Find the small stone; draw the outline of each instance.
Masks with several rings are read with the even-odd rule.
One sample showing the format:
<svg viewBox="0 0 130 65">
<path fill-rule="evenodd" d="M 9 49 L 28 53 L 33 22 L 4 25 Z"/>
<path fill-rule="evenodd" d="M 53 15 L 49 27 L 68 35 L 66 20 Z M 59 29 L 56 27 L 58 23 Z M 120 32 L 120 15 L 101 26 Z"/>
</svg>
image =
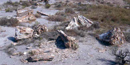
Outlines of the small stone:
<svg viewBox="0 0 130 65">
<path fill-rule="evenodd" d="M 101 53 L 103 53 L 107 50 L 105 49 L 100 49 L 99 52 Z"/>
</svg>

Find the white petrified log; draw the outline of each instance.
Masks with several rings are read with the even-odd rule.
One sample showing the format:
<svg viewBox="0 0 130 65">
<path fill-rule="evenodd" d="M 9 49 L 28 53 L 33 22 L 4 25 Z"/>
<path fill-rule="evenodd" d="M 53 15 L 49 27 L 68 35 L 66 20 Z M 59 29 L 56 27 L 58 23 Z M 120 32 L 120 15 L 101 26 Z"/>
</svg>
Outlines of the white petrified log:
<svg viewBox="0 0 130 65">
<path fill-rule="evenodd" d="M 66 30 L 69 30 L 82 26 L 90 27 L 93 23 L 92 21 L 81 15 L 78 15 L 78 17 L 74 17 L 71 21 L 66 28 Z"/>
<path fill-rule="evenodd" d="M 79 27 L 78 21 L 77 17 L 74 17 L 71 21 L 66 28 L 66 30 L 74 29 L 75 28 Z"/>
<path fill-rule="evenodd" d="M 17 40 L 24 39 L 32 37 L 33 33 L 34 30 L 28 27 L 17 26 L 15 30 L 15 37 Z"/>
<path fill-rule="evenodd" d="M 67 36 L 62 30 L 58 30 L 58 34 L 59 33 L 62 40 L 67 48 L 73 48 L 71 47 L 75 44 L 75 40 L 76 41 L 74 37 Z"/>
<path fill-rule="evenodd" d="M 92 21 L 81 15 L 78 16 L 79 22 L 80 24 L 84 26 L 87 25 L 85 26 L 89 27 L 94 23 Z"/>
</svg>

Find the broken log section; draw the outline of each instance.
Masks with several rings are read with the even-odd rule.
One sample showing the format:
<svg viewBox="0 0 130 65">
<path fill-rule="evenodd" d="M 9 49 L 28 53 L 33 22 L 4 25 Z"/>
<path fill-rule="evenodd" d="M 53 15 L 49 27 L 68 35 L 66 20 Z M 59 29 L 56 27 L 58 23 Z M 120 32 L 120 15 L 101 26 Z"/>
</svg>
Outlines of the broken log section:
<svg viewBox="0 0 130 65">
<path fill-rule="evenodd" d="M 40 14 L 44 16 L 48 16 L 48 15 L 43 13 L 39 11 L 36 12 L 39 14 Z"/>
</svg>

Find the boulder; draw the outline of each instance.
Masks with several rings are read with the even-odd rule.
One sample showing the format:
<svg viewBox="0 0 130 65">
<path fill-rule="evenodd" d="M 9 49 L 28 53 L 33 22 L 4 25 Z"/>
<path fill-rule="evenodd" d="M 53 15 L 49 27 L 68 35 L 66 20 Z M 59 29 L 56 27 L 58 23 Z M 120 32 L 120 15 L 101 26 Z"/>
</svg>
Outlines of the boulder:
<svg viewBox="0 0 130 65">
<path fill-rule="evenodd" d="M 66 28 L 66 30 L 71 30 L 76 28 L 82 26 L 90 27 L 93 23 L 92 21 L 81 15 L 78 15 L 78 17 L 74 17 L 71 21 Z"/>
<path fill-rule="evenodd" d="M 79 47 L 78 46 L 76 43 L 76 39 L 74 37 L 68 36 L 61 30 L 58 30 L 59 35 L 64 44 L 66 48 L 71 48 L 75 50 Z"/>
<path fill-rule="evenodd" d="M 125 41 L 125 37 L 123 33 L 120 28 L 112 28 L 114 29 L 110 30 L 107 32 L 100 35 L 99 35 L 98 39 L 102 41 L 109 42 L 110 44 L 117 45 L 123 44 Z"/>
<path fill-rule="evenodd" d="M 18 40 L 22 39 L 31 38 L 33 34 L 34 30 L 31 28 L 27 27 L 17 26 L 15 30 L 15 38 Z"/>
</svg>

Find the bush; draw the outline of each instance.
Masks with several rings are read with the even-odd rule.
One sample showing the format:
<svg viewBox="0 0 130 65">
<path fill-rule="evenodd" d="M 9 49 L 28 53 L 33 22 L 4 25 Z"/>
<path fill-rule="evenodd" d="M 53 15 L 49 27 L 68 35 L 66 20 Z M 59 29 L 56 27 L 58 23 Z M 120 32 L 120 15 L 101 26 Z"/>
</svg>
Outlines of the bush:
<svg viewBox="0 0 130 65">
<path fill-rule="evenodd" d="M 7 12 L 11 12 L 18 9 L 16 8 L 19 8 L 19 4 L 21 3 L 18 2 L 7 2 L 3 4 L 3 7 L 7 9 L 4 10 Z"/>
<path fill-rule="evenodd" d="M 74 14 L 75 13 L 73 9 L 71 8 L 66 8 L 65 10 L 65 14 L 66 13 Z"/>
<path fill-rule="evenodd" d="M 66 17 L 66 14 L 63 12 L 57 12 L 56 15 L 58 15 Z"/>
<path fill-rule="evenodd" d="M 87 11 L 87 7 L 85 6 L 81 6 L 83 7 L 78 6 L 76 10 L 79 11 Z"/>
<path fill-rule="evenodd" d="M 7 12 L 13 12 L 13 9 L 8 8 L 4 10 Z"/>
<path fill-rule="evenodd" d="M 35 13 L 35 16 L 36 18 L 40 18 L 41 16 L 41 15 L 37 13 L 36 15 Z"/>
<path fill-rule="evenodd" d="M 57 8 L 63 7 L 63 3 L 61 2 L 56 2 L 55 5 L 56 9 Z"/>
<path fill-rule="evenodd" d="M 32 4 L 31 9 L 36 9 L 38 7 L 34 5 L 33 6 Z"/>
<path fill-rule="evenodd" d="M 125 40 L 128 42 L 130 42 L 130 33 L 124 33 L 125 37 Z"/>
<path fill-rule="evenodd" d="M 1 18 L 0 19 L 0 25 L 3 26 L 17 26 L 19 24 L 17 19 L 15 18 L 9 18 L 9 19 L 5 17 Z"/>
<path fill-rule="evenodd" d="M 50 4 L 46 4 L 45 7 L 46 8 L 50 8 L 52 6 Z"/>
<path fill-rule="evenodd" d="M 51 15 L 53 16 L 49 16 L 47 19 L 51 21 L 61 21 L 59 22 L 64 21 L 67 19 L 63 16 L 57 15 Z"/>
</svg>

